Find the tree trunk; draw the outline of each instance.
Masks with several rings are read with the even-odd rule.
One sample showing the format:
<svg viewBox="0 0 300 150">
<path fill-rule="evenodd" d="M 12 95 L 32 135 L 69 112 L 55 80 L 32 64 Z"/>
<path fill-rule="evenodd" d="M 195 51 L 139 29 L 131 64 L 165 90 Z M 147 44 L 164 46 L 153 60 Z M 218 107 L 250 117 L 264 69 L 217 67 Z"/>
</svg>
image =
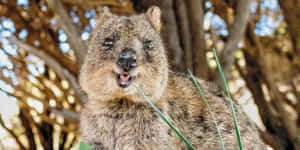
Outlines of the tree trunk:
<svg viewBox="0 0 300 150">
<path fill-rule="evenodd" d="M 203 19 L 204 12 L 202 4 L 203 2 L 202 0 L 198 1 L 192 0 L 188 0 L 187 2 L 187 6 L 189 22 L 190 30 L 192 34 L 191 35 L 192 48 L 193 62 L 193 66 L 194 74 L 199 77 L 201 77 L 207 79 L 208 77 L 208 68 L 206 56 L 206 44 L 204 36 L 203 23 Z"/>
<path fill-rule="evenodd" d="M 287 103 L 288 101 L 284 93 L 280 92 L 278 88 L 277 83 L 285 82 L 289 80 L 293 80 L 293 77 L 298 73 L 294 71 L 292 66 L 292 62 L 287 59 L 285 55 L 281 55 L 277 53 L 276 48 L 272 45 L 264 43 L 268 41 L 266 38 L 264 39 L 257 37 L 254 33 L 254 23 L 250 22 L 248 25 L 246 37 L 245 48 L 244 54 L 246 59 L 247 67 L 246 75 L 243 75 L 248 87 L 253 95 L 255 101 L 259 108 L 259 112 L 262 118 L 268 134 L 272 135 L 276 145 L 271 146 L 275 148 L 281 150 L 298 150 L 300 145 L 297 136 L 300 134 L 298 128 L 297 121 L 293 116 L 298 115 L 293 112 L 297 112 L 296 110 L 290 111 L 295 107 L 291 104 Z M 265 85 L 265 92 L 260 88 Z M 273 69 L 276 65 L 279 69 Z M 282 78 L 276 78 L 279 74 Z M 279 62 L 277 61 L 281 61 L 280 64 L 275 64 Z M 269 100 L 268 100 L 264 97 L 269 97 Z M 272 41 L 275 39 L 269 39 Z M 268 95 L 265 95 L 267 91 Z M 264 95 L 262 97 L 262 92 Z"/>
<path fill-rule="evenodd" d="M 176 4 L 175 6 L 177 19 L 178 23 L 177 24 L 181 41 L 180 40 L 184 53 L 184 55 L 183 60 L 185 65 L 185 69 L 190 69 L 193 73 L 193 62 L 192 47 L 191 34 L 189 24 L 190 21 L 189 21 L 187 9 L 188 9 L 186 5 L 186 1 L 180 0 L 176 0 Z"/>
<path fill-rule="evenodd" d="M 34 138 L 34 134 L 32 130 L 32 122 L 27 113 L 29 112 L 23 112 L 26 110 L 21 110 L 19 115 L 23 126 L 25 129 L 25 134 L 26 134 L 29 145 L 29 148 L 27 149 L 31 150 L 35 150 L 37 149 L 36 144 Z"/>
<path fill-rule="evenodd" d="M 300 21 L 300 0 L 279 0 L 280 6 L 283 12 L 284 16 L 284 18 L 288 26 L 288 29 L 290 36 L 291 37 L 294 50 L 299 58 L 300 56 L 300 31 L 299 27 Z M 300 61 L 295 58 L 297 62 L 298 66 Z"/>
<path fill-rule="evenodd" d="M 238 43 L 243 41 L 244 33 L 247 25 L 250 14 L 250 4 L 251 0 L 239 0 L 237 6 L 237 8 L 235 12 L 234 21 L 232 25 L 230 25 L 228 38 L 224 48 L 220 56 L 222 66 L 224 73 L 228 80 L 229 79 L 230 79 L 231 74 L 233 65 L 235 60 L 235 55 L 238 48 Z"/>
</svg>

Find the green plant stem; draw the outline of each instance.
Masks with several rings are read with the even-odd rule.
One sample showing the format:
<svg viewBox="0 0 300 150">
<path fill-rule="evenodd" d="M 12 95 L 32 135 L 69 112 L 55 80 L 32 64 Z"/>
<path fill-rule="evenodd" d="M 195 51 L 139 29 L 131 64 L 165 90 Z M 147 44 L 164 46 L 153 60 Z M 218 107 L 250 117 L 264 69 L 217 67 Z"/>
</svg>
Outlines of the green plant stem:
<svg viewBox="0 0 300 150">
<path fill-rule="evenodd" d="M 236 115 L 232 100 L 229 90 L 226 79 L 223 72 L 217 56 L 216 51 L 213 47 L 214 58 L 215 57 L 218 69 L 222 79 L 223 84 L 225 88 L 227 95 L 229 99 L 230 107 L 231 105 L 232 114 L 234 122 L 234 125 L 236 133 L 239 146 L 240 150 L 243 150 L 243 147 L 241 141 L 240 134 L 237 121 Z"/>
<path fill-rule="evenodd" d="M 89 145 L 82 141 L 80 143 L 79 150 L 92 150 L 89 146 Z"/>
<path fill-rule="evenodd" d="M 195 149 L 189 141 L 174 127 L 167 119 L 162 113 L 151 101 L 144 93 L 136 84 L 135 86 L 145 99 L 150 105 L 157 113 L 170 128 L 181 138 L 189 148 L 191 150 L 195 150 Z"/>
<path fill-rule="evenodd" d="M 198 92 L 199 92 L 201 97 L 205 104 L 212 118 L 217 131 L 219 137 L 220 143 L 222 150 L 225 150 L 225 148 L 222 136 L 216 120 L 212 112 L 211 108 L 208 103 L 205 97 L 203 92 L 200 87 L 200 86 L 194 76 L 188 68 L 188 71 L 194 83 L 197 88 Z"/>
</svg>

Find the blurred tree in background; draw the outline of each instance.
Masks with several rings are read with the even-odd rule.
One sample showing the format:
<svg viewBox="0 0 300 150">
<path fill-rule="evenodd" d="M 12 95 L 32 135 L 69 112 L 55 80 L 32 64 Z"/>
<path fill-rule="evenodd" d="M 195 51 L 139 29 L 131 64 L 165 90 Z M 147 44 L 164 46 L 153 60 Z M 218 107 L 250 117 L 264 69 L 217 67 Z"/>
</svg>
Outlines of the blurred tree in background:
<svg viewBox="0 0 300 150">
<path fill-rule="evenodd" d="M 124 15 L 144 12 L 149 6 L 154 5 L 161 7 L 163 14 L 163 28 L 162 35 L 168 51 L 170 66 L 173 70 L 185 72 L 187 68 L 191 69 L 196 75 L 219 84 L 220 81 L 211 49 L 216 47 L 228 80 L 233 96 L 259 128 L 263 139 L 273 148 L 277 150 L 300 150 L 300 27 L 300 0 L 139 0 L 0 0 L 0 149 L 61 150 L 75 148 L 79 140 L 78 123 L 79 119 L 78 114 L 87 96 L 80 90 L 77 80 L 80 65 L 83 60 L 91 30 L 94 28 L 97 16 L 104 7 L 108 7 L 113 13 Z"/>
</svg>

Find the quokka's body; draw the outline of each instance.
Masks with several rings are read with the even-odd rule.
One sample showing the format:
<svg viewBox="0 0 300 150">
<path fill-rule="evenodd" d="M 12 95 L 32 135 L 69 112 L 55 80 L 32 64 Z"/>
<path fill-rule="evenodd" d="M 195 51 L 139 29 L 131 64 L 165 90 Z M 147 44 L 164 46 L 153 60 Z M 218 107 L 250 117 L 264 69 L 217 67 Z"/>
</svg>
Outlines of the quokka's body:
<svg viewBox="0 0 300 150">
<path fill-rule="evenodd" d="M 104 12 L 100 17 L 91 39 L 87 55 L 80 74 L 80 83 L 82 88 L 88 95 L 88 100 L 81 113 L 81 139 L 86 142 L 93 148 L 97 150 L 184 150 L 188 149 L 186 145 L 180 139 L 167 125 L 146 102 L 143 96 L 137 91 L 136 86 L 143 90 L 149 98 L 192 144 L 197 150 L 217 150 L 221 149 L 217 133 L 211 117 L 205 105 L 192 82 L 189 78 L 169 71 L 164 48 L 159 34 L 161 26 L 160 21 L 160 10 L 156 7 L 152 7 L 144 14 L 131 16 L 129 17 L 112 15 L 110 12 Z M 218 123 L 227 149 L 238 149 L 238 144 L 236 139 L 230 107 L 228 102 L 219 89 L 211 84 L 201 80 L 198 80 L 201 87 L 205 94 L 207 100 L 210 105 Z M 242 113 L 238 109 L 237 114 L 241 135 L 243 145 L 245 150 L 262 150 L 266 147 L 260 139 L 256 130 Z"/>
</svg>

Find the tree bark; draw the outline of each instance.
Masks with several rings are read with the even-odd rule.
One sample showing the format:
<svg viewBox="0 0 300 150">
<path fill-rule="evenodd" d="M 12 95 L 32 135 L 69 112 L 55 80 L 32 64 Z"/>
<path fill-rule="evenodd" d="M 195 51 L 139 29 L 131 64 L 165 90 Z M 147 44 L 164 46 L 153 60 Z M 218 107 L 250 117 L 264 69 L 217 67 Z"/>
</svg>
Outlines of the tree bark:
<svg viewBox="0 0 300 150">
<path fill-rule="evenodd" d="M 239 0 L 238 2 L 233 24 L 230 26 L 229 31 L 229 36 L 224 48 L 221 53 L 220 58 L 221 58 L 221 62 L 224 73 L 228 80 L 229 78 L 230 80 L 233 65 L 235 60 L 235 54 L 238 48 L 238 43 L 242 41 L 247 24 L 250 14 L 250 4 L 251 0 Z"/>
<path fill-rule="evenodd" d="M 202 5 L 203 0 L 198 1 L 194 1 L 189 0 L 187 3 L 189 21 L 190 30 L 192 34 L 192 40 L 193 62 L 193 66 L 194 74 L 199 77 L 206 79 L 208 78 L 208 67 L 206 59 L 206 45 L 204 37 L 203 22 L 203 17 L 204 11 Z"/>
<path fill-rule="evenodd" d="M 300 0 L 279 0 L 279 3 L 284 15 L 284 18 L 287 24 L 289 33 L 292 40 L 293 47 L 299 59 L 300 56 L 300 30 L 299 26 L 300 22 Z M 298 59 L 297 61 L 298 65 L 300 64 Z M 295 59 L 297 59 L 296 57 Z"/>
<path fill-rule="evenodd" d="M 194 74 L 199 77 L 206 79 L 208 78 L 208 67 L 206 57 L 206 44 L 204 36 L 203 23 L 203 19 L 204 11 L 202 5 L 203 1 L 202 0 L 198 1 L 192 0 L 188 0 L 187 3 L 188 13 L 190 32 L 192 33 L 191 37 L 193 56 L 193 66 Z"/>
<path fill-rule="evenodd" d="M 70 17 L 65 9 L 61 0 L 47 0 L 48 3 L 50 8 L 53 10 L 54 10 L 56 19 L 59 24 L 60 27 L 65 31 L 69 38 L 69 41 L 71 46 L 74 51 L 78 65 L 81 66 L 82 62 L 83 64 L 84 57 L 86 53 L 87 47 L 81 38 L 80 34 L 81 32 L 73 23 L 71 17 Z"/>
<path fill-rule="evenodd" d="M 23 50 L 30 53 L 35 55 L 39 57 L 45 61 L 47 65 L 48 65 L 55 70 L 57 74 L 62 78 L 60 79 L 64 79 L 68 80 L 71 86 L 74 90 L 77 97 L 84 102 L 86 101 L 87 97 L 80 87 L 75 76 L 74 76 L 67 70 L 63 67 L 55 60 L 51 57 L 49 56 L 43 51 L 31 46 L 24 43 L 20 41 L 13 37 L 9 38 L 9 40 L 12 44 L 16 44 L 17 45 Z"/>
<path fill-rule="evenodd" d="M 178 30 L 179 28 L 180 41 L 184 52 L 184 56 L 183 58 L 185 66 L 185 69 L 190 69 L 193 73 L 193 61 L 192 48 L 191 35 L 189 25 L 189 20 L 187 10 L 186 1 L 180 0 L 176 0 L 176 6 L 175 4 L 176 10 L 176 15 L 178 19 L 177 20 Z"/>
<path fill-rule="evenodd" d="M 260 70 L 260 68 L 256 61 L 257 58 L 253 56 L 248 52 L 249 50 L 245 51 L 244 52 L 244 53 L 247 65 L 247 73 L 242 73 L 241 69 L 239 69 L 240 74 L 245 74 L 243 75 L 242 75 L 246 82 L 247 87 L 248 87 L 252 94 L 255 102 L 259 109 L 259 113 L 262 119 L 264 126 L 265 124 L 267 134 L 271 135 L 273 140 L 267 140 L 271 138 L 271 137 L 268 137 L 268 139 L 265 139 L 266 143 L 270 145 L 278 150 L 285 150 L 290 143 L 283 139 L 288 136 L 287 135 L 282 126 L 278 126 L 278 117 L 272 113 L 271 109 L 270 111 L 271 104 L 267 103 L 267 101 L 263 92 L 262 86 L 264 81 L 262 81 L 262 74 Z"/>
</svg>

